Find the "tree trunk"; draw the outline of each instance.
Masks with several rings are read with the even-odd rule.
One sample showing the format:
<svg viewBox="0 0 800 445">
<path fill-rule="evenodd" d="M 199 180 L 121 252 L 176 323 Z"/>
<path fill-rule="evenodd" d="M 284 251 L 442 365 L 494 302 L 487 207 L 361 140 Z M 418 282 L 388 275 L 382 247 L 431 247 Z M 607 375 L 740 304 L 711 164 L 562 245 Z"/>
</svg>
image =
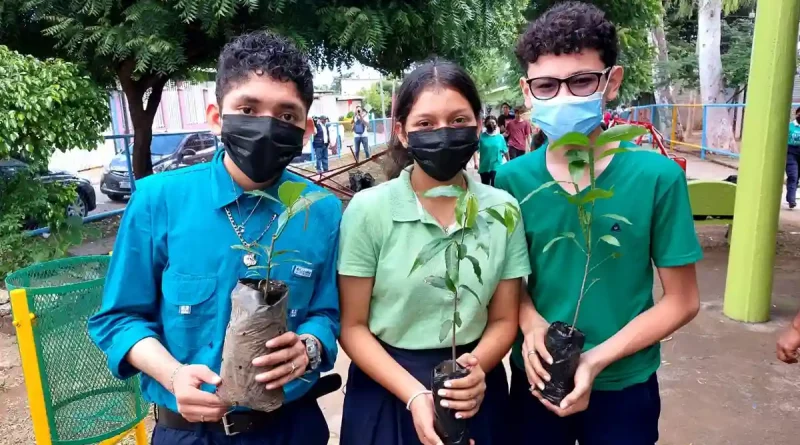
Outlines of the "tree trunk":
<svg viewBox="0 0 800 445">
<path fill-rule="evenodd" d="M 688 107 L 687 116 L 687 124 L 684 128 L 683 140 L 688 141 L 692 137 L 694 129 L 695 123 L 695 113 L 696 107 Z M 689 104 L 693 106 L 696 102 L 696 92 L 692 89 L 689 93 Z"/>
<path fill-rule="evenodd" d="M 720 46 L 722 0 L 700 0 L 698 14 L 698 50 L 700 79 L 701 101 L 705 104 L 725 104 L 725 100 Z M 706 131 L 706 144 L 711 148 L 733 151 L 737 151 L 736 143 L 733 134 L 730 115 L 728 108 L 707 108 Z"/>
<path fill-rule="evenodd" d="M 656 47 L 656 52 L 658 64 L 654 64 L 654 77 L 660 86 L 655 89 L 655 95 L 656 103 L 661 105 L 674 104 L 673 89 L 671 84 L 665 84 L 657 67 L 666 65 L 669 61 L 668 47 L 662 18 L 658 16 L 656 25 L 651 31 L 650 37 L 654 46 Z M 682 136 L 680 117 L 679 113 L 677 116 L 677 122 L 672 123 L 672 109 L 669 107 L 662 107 L 657 109 L 660 123 L 659 129 L 666 137 L 671 137 L 671 130 L 673 123 L 678 130 L 675 137 Z"/>
<path fill-rule="evenodd" d="M 133 77 L 135 64 L 134 60 L 126 60 L 117 67 L 117 75 L 128 103 L 134 134 L 134 140 L 132 158 L 132 166 L 135 179 L 140 179 L 152 174 L 151 153 L 150 149 L 152 138 L 152 127 L 155 115 L 158 109 L 164 87 L 169 78 L 161 74 L 144 74 L 134 81 Z"/>
</svg>

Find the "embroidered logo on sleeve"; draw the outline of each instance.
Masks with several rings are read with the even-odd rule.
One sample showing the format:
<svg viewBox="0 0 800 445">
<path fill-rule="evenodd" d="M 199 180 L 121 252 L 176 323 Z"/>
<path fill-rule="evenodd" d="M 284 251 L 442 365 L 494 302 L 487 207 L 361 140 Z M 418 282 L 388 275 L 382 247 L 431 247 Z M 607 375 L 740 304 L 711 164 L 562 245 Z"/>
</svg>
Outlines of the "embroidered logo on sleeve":
<svg viewBox="0 0 800 445">
<path fill-rule="evenodd" d="M 179 307 L 179 313 L 182 315 L 187 315 L 191 314 L 191 306 L 185 305 L 183 305 Z"/>
<path fill-rule="evenodd" d="M 311 278 L 313 273 L 313 270 L 309 268 L 297 265 L 296 264 L 293 268 L 293 274 L 296 276 L 306 278 Z"/>
<path fill-rule="evenodd" d="M 617 223 L 616 223 L 612 226 L 611 231 L 614 232 L 621 232 L 621 228 L 619 224 Z"/>
</svg>

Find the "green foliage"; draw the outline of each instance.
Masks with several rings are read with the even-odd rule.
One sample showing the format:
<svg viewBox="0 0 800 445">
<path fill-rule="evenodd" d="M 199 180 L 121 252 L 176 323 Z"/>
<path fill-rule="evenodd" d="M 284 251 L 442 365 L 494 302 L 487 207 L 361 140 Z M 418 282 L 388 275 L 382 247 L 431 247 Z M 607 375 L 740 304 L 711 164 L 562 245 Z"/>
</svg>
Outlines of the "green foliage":
<svg viewBox="0 0 800 445">
<path fill-rule="evenodd" d="M 440 341 L 444 342 L 451 333 L 452 361 L 456 361 L 456 330 L 462 323 L 458 309 L 459 300 L 465 293 L 474 297 L 479 304 L 484 304 L 475 290 L 460 281 L 461 262 L 468 261 L 480 284 L 483 284 L 481 267 L 478 259 L 469 253 L 469 247 L 465 242 L 468 236 L 474 239 L 479 248 L 488 258 L 490 250 L 484 241 L 489 235 L 487 215 L 506 228 L 509 237 L 521 219 L 520 211 L 513 205 L 508 203 L 480 209 L 477 197 L 474 193 L 456 186 L 443 186 L 426 191 L 425 198 L 455 198 L 455 218 L 460 230 L 452 231 L 445 236 L 433 240 L 421 249 L 412 266 L 409 276 L 435 258 L 444 251 L 446 269 L 444 277 L 430 276 L 425 279 L 426 283 L 435 288 L 446 291 L 453 302 L 452 318 L 443 320 L 439 334 Z"/>
<path fill-rule="evenodd" d="M 307 264 L 311 264 L 306 261 L 283 256 L 299 252 L 295 250 L 275 250 L 275 245 L 291 219 L 300 214 L 305 214 L 305 221 L 304 230 L 307 226 L 310 208 L 314 203 L 330 195 L 326 192 L 316 191 L 303 194 L 307 187 L 306 183 L 286 181 L 279 186 L 277 198 L 271 194 L 258 190 L 247 193 L 247 194 L 272 201 L 282 206 L 283 210 L 278 217 L 278 225 L 270 240 L 270 245 L 263 245 L 256 243 L 249 246 L 238 244 L 230 248 L 237 250 L 241 250 L 253 255 L 256 259 L 261 256 L 266 257 L 266 264 L 249 266 L 249 276 L 259 276 L 258 271 L 265 270 L 265 276 L 264 285 L 268 286 L 271 275 L 271 269 L 279 264 L 274 261 L 281 257 L 280 261 Z"/>
<path fill-rule="evenodd" d="M 573 329 L 577 321 L 581 303 L 588 290 L 598 279 L 593 280 L 587 288 L 587 282 L 590 273 L 602 263 L 619 256 L 619 252 L 613 252 L 596 264 L 592 264 L 594 250 L 601 241 L 613 247 L 620 247 L 620 241 L 611 234 L 602 235 L 595 240 L 592 235 L 595 203 L 599 200 L 613 198 L 613 190 L 600 189 L 596 184 L 595 161 L 610 152 L 623 153 L 628 150 L 623 148 L 608 149 L 596 156 L 594 148 L 632 139 L 646 133 L 645 128 L 629 125 L 614 126 L 599 136 L 593 143 L 584 135 L 579 133 L 569 133 L 550 145 L 549 150 L 565 147 L 571 148 L 566 154 L 572 181 L 565 182 L 574 188 L 575 194 L 569 194 L 560 189 L 557 193 L 565 197 L 569 203 L 576 208 L 581 229 L 581 242 L 575 233 L 564 232 L 547 242 L 542 252 L 547 253 L 561 240 L 572 240 L 586 256 L 586 262 L 582 284 L 572 324 Z M 556 180 L 543 185 L 532 192 L 521 201 L 521 206 L 534 195 L 559 183 Z M 578 183 L 588 169 L 590 186 L 581 192 Z M 615 214 L 605 214 L 601 216 L 630 225 L 630 221 L 623 216 Z"/>
<path fill-rule="evenodd" d="M 393 78 L 388 79 L 384 79 L 382 83 L 383 88 L 383 96 L 381 96 L 381 84 L 380 82 L 373 85 L 369 88 L 363 89 L 358 94 L 364 97 L 364 103 L 369 106 L 371 112 L 377 118 L 389 117 L 391 115 L 392 105 L 392 83 L 400 83 Z M 381 110 L 381 106 L 382 102 L 381 97 L 383 97 L 384 110 Z"/>
<path fill-rule="evenodd" d="M 4 46 L 0 46 L 0 161 L 14 158 L 26 162 L 29 167 L 5 176 L 0 176 L 0 278 L 13 271 L 39 261 L 65 256 L 67 248 L 80 243 L 84 234 L 79 221 L 68 221 L 65 208 L 77 198 L 75 187 L 58 183 L 45 183 L 38 179 L 39 173 L 45 171 L 50 157 L 55 150 L 81 149 L 92 150 L 102 141 L 102 132 L 109 124 L 109 114 L 106 95 L 92 81 L 80 73 L 75 65 L 59 60 L 40 60 L 11 51 Z M 36 225 L 50 227 L 51 235 L 47 239 L 27 237 L 23 231 Z"/>
<path fill-rule="evenodd" d="M 110 123 L 107 95 L 87 77 L 81 74 L 75 65 L 56 59 L 43 61 L 11 51 L 6 46 L 0 46 L 0 160 L 12 157 L 22 160 L 38 168 L 46 166 L 50 157 L 55 150 L 81 149 L 92 150 L 102 141 L 102 133 Z"/>
<path fill-rule="evenodd" d="M 686 1 L 684 2 L 673 2 L 668 5 L 665 16 L 665 28 L 669 52 L 669 62 L 657 64 L 658 77 L 657 86 L 671 85 L 686 89 L 699 89 L 699 63 L 696 50 L 698 30 L 696 4 Z M 720 50 L 722 57 L 723 79 L 727 87 L 739 90 L 745 86 L 748 80 L 754 30 L 754 20 L 746 18 L 754 2 L 743 2 L 742 8 L 730 16 L 722 18 Z M 738 7 L 738 2 L 723 2 L 727 12 L 733 7 Z"/>
</svg>

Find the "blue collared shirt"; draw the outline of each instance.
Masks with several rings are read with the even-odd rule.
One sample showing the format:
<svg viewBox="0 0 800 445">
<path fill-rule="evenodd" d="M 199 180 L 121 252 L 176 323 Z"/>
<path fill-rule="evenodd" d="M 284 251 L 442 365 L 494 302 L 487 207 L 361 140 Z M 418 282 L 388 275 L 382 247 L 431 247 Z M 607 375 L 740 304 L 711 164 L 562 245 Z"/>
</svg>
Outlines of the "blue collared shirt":
<svg viewBox="0 0 800 445">
<path fill-rule="evenodd" d="M 231 310 L 230 295 L 238 280 L 249 272 L 243 261 L 244 252 L 230 248 L 240 243 L 224 210 L 227 205 L 238 225 L 250 214 L 259 199 L 248 195 L 233 181 L 222 163 L 224 153 L 220 150 L 210 163 L 158 174 L 139 181 L 122 219 L 106 280 L 102 307 L 89 321 L 89 332 L 94 341 L 107 356 L 109 369 L 117 378 L 125 379 L 139 372 L 124 357 L 137 342 L 149 337 L 157 338 L 179 362 L 189 364 L 202 364 L 219 373 L 224 339 Z M 303 214 L 291 219 L 276 244 L 278 250 L 296 250 L 295 256 L 311 265 L 286 262 L 271 269 L 272 278 L 285 281 L 289 288 L 288 328 L 296 333 L 314 335 L 323 345 L 323 361 L 317 371 L 323 372 L 332 369 L 337 353 L 336 341 L 339 331 L 339 313 L 336 271 L 341 202 L 332 195 L 312 204 L 307 224 Z M 262 233 L 275 215 L 282 211 L 281 205 L 263 198 L 246 224 L 245 240 L 251 242 Z M 146 400 L 177 411 L 175 397 L 155 380 L 143 374 L 142 387 Z M 304 377 L 309 383 L 297 379 L 284 386 L 286 401 L 295 400 L 307 392 L 320 375 L 316 373 Z M 276 196 L 279 185 L 286 181 L 301 181 L 309 184 L 304 193 L 323 189 L 292 173 L 284 172 L 277 183 L 265 191 Z M 261 239 L 266 244 L 277 227 L 277 218 Z M 259 265 L 266 263 L 262 255 Z"/>
</svg>

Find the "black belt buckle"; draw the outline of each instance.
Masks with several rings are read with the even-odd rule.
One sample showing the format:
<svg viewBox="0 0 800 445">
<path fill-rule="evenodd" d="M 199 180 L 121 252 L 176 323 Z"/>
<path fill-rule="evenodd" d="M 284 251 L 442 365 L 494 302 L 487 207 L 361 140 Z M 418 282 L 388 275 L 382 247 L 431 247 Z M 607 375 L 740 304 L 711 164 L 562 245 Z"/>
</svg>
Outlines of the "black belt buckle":
<svg viewBox="0 0 800 445">
<path fill-rule="evenodd" d="M 223 415 L 221 420 L 223 427 L 225 435 L 229 437 L 234 436 L 240 434 L 240 432 L 231 430 L 234 425 L 236 424 L 228 419 L 228 415 L 235 411 L 232 410 L 227 412 Z"/>
</svg>

